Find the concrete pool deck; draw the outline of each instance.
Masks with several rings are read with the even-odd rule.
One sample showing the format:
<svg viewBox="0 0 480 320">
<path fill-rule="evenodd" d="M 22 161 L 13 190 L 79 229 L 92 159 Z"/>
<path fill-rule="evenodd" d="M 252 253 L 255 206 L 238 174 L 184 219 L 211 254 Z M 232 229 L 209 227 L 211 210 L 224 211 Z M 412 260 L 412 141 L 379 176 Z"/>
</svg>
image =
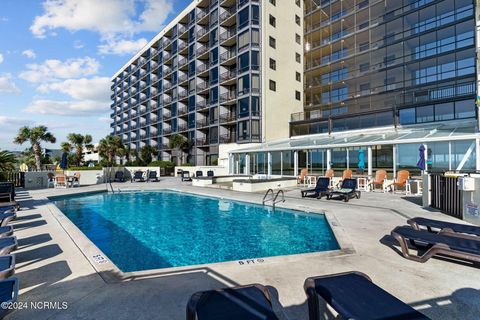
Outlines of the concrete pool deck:
<svg viewBox="0 0 480 320">
<path fill-rule="evenodd" d="M 433 319 L 477 319 L 480 312 L 480 271 L 478 267 L 436 259 L 432 259 L 424 264 L 407 260 L 391 247 L 390 231 L 396 226 L 405 224 L 408 217 L 419 216 L 455 221 L 456 220 L 438 212 L 425 210 L 418 205 L 419 198 L 379 193 L 363 193 L 360 200 L 353 199 L 348 203 L 332 200 L 301 199 L 298 190 L 286 191 L 287 201 L 277 206 L 309 211 L 324 210 L 335 219 L 347 239 L 353 246 L 354 253 L 339 255 L 307 255 L 295 258 L 283 257 L 252 264 L 224 263 L 195 267 L 188 267 L 166 272 L 162 269 L 130 277 L 122 282 L 107 282 L 103 280 L 109 274 L 100 276 L 83 253 L 52 212 L 45 197 L 50 196 L 106 189 L 104 185 L 69 189 L 51 189 L 18 193 L 23 209 L 18 214 L 17 220 L 12 223 L 19 242 L 19 249 L 16 253 L 16 274 L 20 281 L 19 302 L 68 302 L 68 309 L 48 309 L 34 310 L 30 307 L 11 313 L 6 319 L 129 319 L 133 317 L 141 319 L 184 319 L 186 304 L 191 294 L 197 291 L 251 283 L 259 283 L 269 286 L 274 298 L 274 308 L 281 319 L 308 319 L 306 299 L 303 289 L 304 280 L 308 277 L 353 270 L 361 271 L 369 275 L 375 283 Z M 245 193 L 208 188 L 192 187 L 190 182 L 181 183 L 179 178 L 162 178 L 160 183 L 115 184 L 114 188 L 129 189 L 150 189 L 171 188 L 183 191 L 232 199 L 261 203 L 263 193 Z"/>
</svg>

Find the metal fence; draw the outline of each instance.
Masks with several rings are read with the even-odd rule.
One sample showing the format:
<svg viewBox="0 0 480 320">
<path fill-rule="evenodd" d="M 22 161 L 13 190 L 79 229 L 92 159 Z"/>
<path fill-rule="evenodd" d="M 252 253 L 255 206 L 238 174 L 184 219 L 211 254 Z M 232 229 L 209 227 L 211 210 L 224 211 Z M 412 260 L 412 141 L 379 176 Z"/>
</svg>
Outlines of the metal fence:
<svg viewBox="0 0 480 320">
<path fill-rule="evenodd" d="M 20 187 L 24 188 L 25 186 L 25 173 L 23 172 L 2 172 L 4 171 L 0 172 L 0 182 L 13 182 L 15 187 Z"/>
<path fill-rule="evenodd" d="M 459 189 L 457 184 L 458 180 L 458 177 L 445 176 L 444 174 L 431 174 L 431 207 L 438 209 L 444 213 L 451 216 L 463 219 L 463 204 L 462 193 Z"/>
</svg>

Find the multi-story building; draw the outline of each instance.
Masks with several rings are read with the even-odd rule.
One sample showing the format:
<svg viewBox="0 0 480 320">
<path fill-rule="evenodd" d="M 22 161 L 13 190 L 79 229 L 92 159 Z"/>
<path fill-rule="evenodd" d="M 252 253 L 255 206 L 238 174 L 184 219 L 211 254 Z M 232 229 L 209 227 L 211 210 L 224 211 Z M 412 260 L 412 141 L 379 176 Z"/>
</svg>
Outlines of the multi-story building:
<svg viewBox="0 0 480 320">
<path fill-rule="evenodd" d="M 290 121 L 290 138 L 259 146 L 231 152 L 232 172 L 252 174 L 258 173 L 296 175 L 303 167 L 316 174 L 323 173 L 328 167 L 339 170 L 358 167 L 359 153 L 365 151 L 369 175 L 375 169 L 386 169 L 394 175 L 397 169 L 407 169 L 419 173 L 417 165 L 420 146 L 424 149 L 428 169 L 443 170 L 480 170 L 480 137 L 478 133 L 476 99 L 477 92 L 476 51 L 476 32 L 475 5 L 473 0 L 304 0 L 304 83 L 304 112 L 292 113 Z"/>
<path fill-rule="evenodd" d="M 199 165 L 216 164 L 221 145 L 228 144 L 227 150 L 288 136 L 290 114 L 303 109 L 303 3 L 298 0 L 195 0 L 169 24 L 112 77 L 112 134 L 120 136 L 125 145 L 137 151 L 148 144 L 159 149 L 158 159 L 169 160 L 173 157 L 169 138 L 179 133 L 189 140 L 188 162 Z"/>
</svg>

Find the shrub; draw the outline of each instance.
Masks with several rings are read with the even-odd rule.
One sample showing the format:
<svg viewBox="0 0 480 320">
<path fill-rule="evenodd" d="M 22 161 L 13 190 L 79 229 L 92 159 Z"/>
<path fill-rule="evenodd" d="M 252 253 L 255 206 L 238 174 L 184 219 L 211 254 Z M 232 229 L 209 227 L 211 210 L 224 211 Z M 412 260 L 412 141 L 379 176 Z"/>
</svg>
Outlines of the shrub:
<svg viewBox="0 0 480 320">
<path fill-rule="evenodd" d="M 180 165 L 183 167 L 192 167 L 195 165 L 191 163 L 184 163 Z"/>
<path fill-rule="evenodd" d="M 70 167 L 66 170 L 73 171 L 80 171 L 97 170 L 103 170 L 103 167 L 101 166 L 96 166 L 94 167 Z"/>
<path fill-rule="evenodd" d="M 173 162 L 169 161 L 155 160 L 157 161 L 153 161 L 147 166 L 153 167 L 168 168 L 172 168 L 176 165 Z"/>
</svg>

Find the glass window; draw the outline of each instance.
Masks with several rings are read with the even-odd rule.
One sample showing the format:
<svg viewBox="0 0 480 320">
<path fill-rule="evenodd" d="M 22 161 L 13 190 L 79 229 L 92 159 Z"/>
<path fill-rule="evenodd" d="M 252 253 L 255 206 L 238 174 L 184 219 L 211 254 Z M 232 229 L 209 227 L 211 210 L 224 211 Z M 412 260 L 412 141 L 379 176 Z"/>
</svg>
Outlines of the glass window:
<svg viewBox="0 0 480 320">
<path fill-rule="evenodd" d="M 238 99 L 238 116 L 241 117 L 248 117 L 249 115 L 249 98 Z"/>
<path fill-rule="evenodd" d="M 439 104 L 435 105 L 435 120 L 438 121 L 449 120 L 454 119 L 454 104 L 452 103 L 442 103 L 444 104 Z"/>
<path fill-rule="evenodd" d="M 271 91 L 276 91 L 276 82 L 272 80 L 269 80 L 269 87 Z"/>
<path fill-rule="evenodd" d="M 251 110 L 252 116 L 259 116 L 260 110 L 260 102 L 259 97 L 255 96 L 252 96 L 251 99 Z"/>
<path fill-rule="evenodd" d="M 426 144 L 428 148 L 427 157 L 427 165 L 429 170 L 449 170 L 449 142 L 434 142 Z"/>
<path fill-rule="evenodd" d="M 238 59 L 239 63 L 239 72 L 241 72 L 245 71 L 249 69 L 249 52 L 247 52 L 242 54 L 241 54 Z"/>
<path fill-rule="evenodd" d="M 259 52 L 257 51 L 252 51 L 251 54 L 251 69 L 254 70 L 258 70 L 259 68 Z"/>
<path fill-rule="evenodd" d="M 475 101 L 473 100 L 462 100 L 464 101 L 459 101 L 455 102 L 455 117 L 456 119 L 467 118 L 475 117 Z"/>
<path fill-rule="evenodd" d="M 417 123 L 428 122 L 430 122 L 434 121 L 433 108 L 433 107 L 431 104 L 430 106 L 418 107 L 417 110 Z"/>
<path fill-rule="evenodd" d="M 292 176 L 294 175 L 294 160 L 293 151 L 282 151 L 282 173 L 283 175 Z"/>
<path fill-rule="evenodd" d="M 452 170 L 465 171 L 475 171 L 475 161 L 476 157 L 475 146 L 475 141 L 451 141 L 451 149 L 452 155 L 451 153 Z"/>
<path fill-rule="evenodd" d="M 250 8 L 246 7 L 239 12 L 238 17 L 239 25 L 239 29 L 245 27 L 249 22 L 249 9 Z"/>
<path fill-rule="evenodd" d="M 419 151 L 420 143 L 418 144 L 401 144 L 397 145 L 396 155 L 397 159 L 396 163 L 397 165 L 397 170 L 409 170 L 411 175 L 420 173 L 420 171 L 417 167 L 417 163 L 419 159 Z"/>
<path fill-rule="evenodd" d="M 252 5 L 252 24 L 254 25 L 258 25 L 259 23 L 259 7 L 255 5 Z"/>
<path fill-rule="evenodd" d="M 272 169 L 271 171 L 273 175 L 281 175 L 282 173 L 282 165 L 281 152 L 277 151 L 278 152 L 271 152 L 271 165 Z"/>
<path fill-rule="evenodd" d="M 416 121 L 415 108 L 411 108 L 407 109 L 403 109 L 399 111 L 399 121 L 401 125 L 414 124 Z"/>
<path fill-rule="evenodd" d="M 238 48 L 239 50 L 249 45 L 250 43 L 250 34 L 248 30 L 244 32 L 240 34 L 239 33 L 238 40 L 239 41 Z"/>
</svg>

